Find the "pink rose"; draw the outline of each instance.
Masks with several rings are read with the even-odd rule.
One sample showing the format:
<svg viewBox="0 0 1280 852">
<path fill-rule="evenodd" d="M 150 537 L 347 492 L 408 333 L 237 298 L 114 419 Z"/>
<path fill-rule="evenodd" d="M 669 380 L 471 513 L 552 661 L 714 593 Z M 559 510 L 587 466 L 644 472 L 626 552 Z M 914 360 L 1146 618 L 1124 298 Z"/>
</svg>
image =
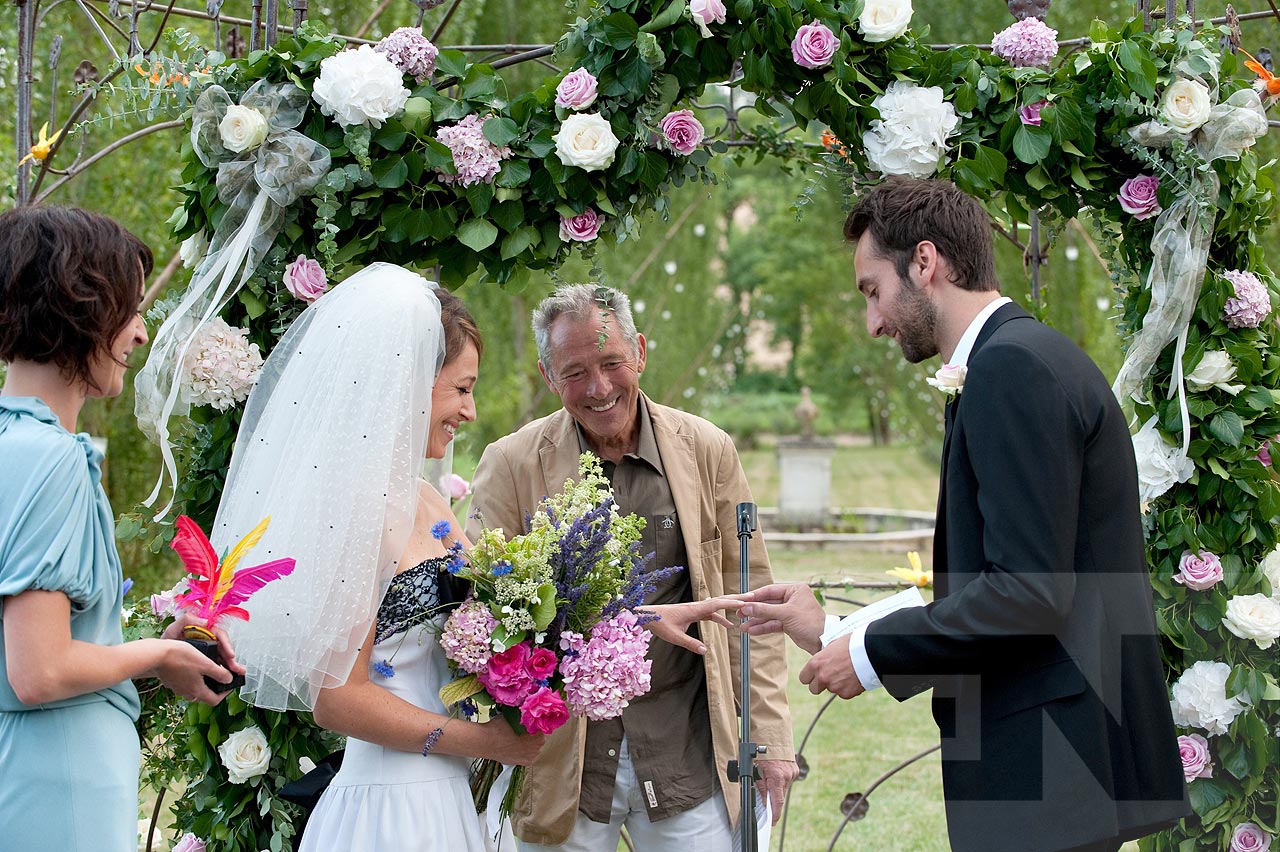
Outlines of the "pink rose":
<svg viewBox="0 0 1280 852">
<path fill-rule="evenodd" d="M 500 704 L 517 707 L 535 690 L 535 685 L 527 670 L 531 654 L 529 642 L 522 642 L 490 658 L 487 670 L 477 676 L 492 697 Z"/>
<path fill-rule="evenodd" d="M 1257 454 L 1256 459 L 1265 466 L 1270 467 L 1272 464 L 1272 458 L 1269 451 L 1271 443 L 1269 439 L 1263 443 Z"/>
<path fill-rule="evenodd" d="M 811 69 L 824 67 L 830 64 L 840 44 L 840 40 L 829 28 L 817 21 L 801 26 L 791 44 L 792 56 L 796 64 Z"/>
<path fill-rule="evenodd" d="M 172 589 L 164 592 L 156 594 L 152 594 L 150 598 L 150 603 L 153 614 L 159 617 L 169 617 L 175 614 L 174 598 L 176 597 L 176 593 Z"/>
<path fill-rule="evenodd" d="M 569 711 L 563 699 L 558 692 L 547 687 L 541 687 L 521 703 L 521 723 L 530 733 L 541 734 L 550 734 L 565 724 L 569 718 Z"/>
<path fill-rule="evenodd" d="M 1237 825 L 1233 833 L 1229 852 L 1266 852 L 1270 848 L 1272 839 L 1271 835 L 1264 831 L 1257 825 L 1251 822 L 1246 822 Z"/>
<path fill-rule="evenodd" d="M 572 217 L 561 216 L 560 225 L 560 238 L 565 241 L 575 241 L 588 242 L 595 239 L 598 235 L 600 227 L 600 217 L 593 208 L 588 207 L 583 213 Z"/>
<path fill-rule="evenodd" d="M 596 77 L 584 68 L 578 68 L 565 76 L 557 86 L 555 102 L 558 106 L 574 110 L 581 110 L 587 108 L 595 102 L 598 94 Z"/>
<path fill-rule="evenodd" d="M 327 289 L 327 279 L 324 271 L 318 262 L 301 255 L 286 267 L 282 280 L 289 292 L 297 298 L 310 303 L 319 298 Z"/>
<path fill-rule="evenodd" d="M 1026 105 L 1019 110 L 1019 115 L 1022 125 L 1040 126 L 1041 122 L 1041 111 L 1043 107 L 1047 105 L 1047 101 L 1042 100 L 1035 103 Z"/>
<path fill-rule="evenodd" d="M 724 24 L 726 20 L 727 10 L 722 0 L 691 0 L 688 7 L 692 18 L 704 37 L 710 37 L 710 30 L 706 27 L 708 23 Z"/>
<path fill-rule="evenodd" d="M 451 500 L 459 500 L 471 493 L 470 483 L 459 475 L 455 474 L 450 474 L 447 485 L 448 486 L 449 496 Z"/>
<path fill-rule="evenodd" d="M 1185 779 L 1188 783 L 1197 778 L 1212 778 L 1212 763 L 1207 741 L 1203 736 L 1196 734 L 1178 736 L 1179 751 Z"/>
<path fill-rule="evenodd" d="M 199 838 L 188 831 L 173 848 L 172 852 L 205 852 L 206 848 L 206 844 Z"/>
<path fill-rule="evenodd" d="M 1183 584 L 1189 589 L 1201 591 L 1211 588 L 1223 579 L 1223 568 L 1218 556 L 1208 551 L 1202 550 L 1197 552 L 1185 551 L 1181 557 L 1178 573 L 1174 575 L 1173 580 Z"/>
<path fill-rule="evenodd" d="M 670 113 L 661 120 L 659 127 L 668 146 L 677 153 L 687 156 L 697 149 L 703 140 L 705 133 L 703 126 L 690 110 L 683 109 Z"/>
<path fill-rule="evenodd" d="M 554 653 L 547 648 L 534 648 L 531 653 L 527 666 L 527 671 L 534 680 L 540 681 L 549 679 L 555 672 L 558 661 Z"/>
<path fill-rule="evenodd" d="M 1121 206 L 1124 211 L 1133 215 L 1137 220 L 1144 220 L 1159 214 L 1162 210 L 1157 199 L 1157 191 L 1159 184 L 1159 179 L 1153 176 L 1143 175 L 1125 181 L 1121 188 L 1118 198 Z"/>
</svg>

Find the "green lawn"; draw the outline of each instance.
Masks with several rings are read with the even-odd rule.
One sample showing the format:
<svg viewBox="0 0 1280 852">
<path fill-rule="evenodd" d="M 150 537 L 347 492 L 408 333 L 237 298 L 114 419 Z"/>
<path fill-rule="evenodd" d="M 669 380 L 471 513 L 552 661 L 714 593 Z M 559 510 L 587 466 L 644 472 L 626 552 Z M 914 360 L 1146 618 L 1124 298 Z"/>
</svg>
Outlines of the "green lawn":
<svg viewBox="0 0 1280 852">
<path fill-rule="evenodd" d="M 916 445 L 906 443 L 887 447 L 859 446 L 837 448 L 832 463 L 832 504 L 838 507 L 879 507 L 901 509 L 934 510 L 937 497 L 938 465 L 936 450 L 933 455 Z M 777 506 L 779 490 L 778 463 L 775 449 L 770 447 L 744 451 L 740 456 L 756 501 L 759 506 Z"/>
</svg>

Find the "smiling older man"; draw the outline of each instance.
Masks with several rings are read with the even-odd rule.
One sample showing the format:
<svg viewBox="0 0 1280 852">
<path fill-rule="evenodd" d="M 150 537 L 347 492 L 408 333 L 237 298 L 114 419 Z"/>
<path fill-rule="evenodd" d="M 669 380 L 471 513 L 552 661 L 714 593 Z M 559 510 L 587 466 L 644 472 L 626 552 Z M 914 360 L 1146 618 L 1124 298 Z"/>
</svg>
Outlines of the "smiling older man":
<svg viewBox="0 0 1280 852">
<path fill-rule="evenodd" d="M 682 565 L 688 568 L 660 585 L 647 603 L 662 604 L 709 598 L 736 590 L 738 570 L 735 506 L 752 499 L 737 453 L 728 435 L 706 420 L 650 401 L 639 388 L 646 361 L 645 339 L 635 328 L 627 295 L 611 289 L 570 284 L 540 303 L 532 316 L 541 373 L 564 407 L 486 448 L 474 479 L 475 504 L 484 525 L 518 532 L 541 499 L 577 475 L 579 453 L 590 450 L 602 459 L 620 509 L 647 519 L 642 552 L 655 551 L 654 567 Z M 576 720 L 552 735 L 530 772 L 513 814 L 513 828 L 524 852 L 548 849 L 588 852 L 616 848 L 623 824 L 639 852 L 673 849 L 729 851 L 738 814 L 738 796 L 725 794 L 727 762 L 736 755 L 736 708 L 740 701 L 736 634 L 715 625 L 700 625 L 705 657 L 660 641 L 651 645 L 652 688 L 617 719 L 599 722 Z M 753 651 L 752 717 L 754 738 L 769 749 L 760 765 L 776 819 L 796 770 L 785 692 L 786 666 L 781 637 L 770 637 Z M 771 570 L 760 536 L 751 544 L 752 587 L 770 582 Z"/>
</svg>

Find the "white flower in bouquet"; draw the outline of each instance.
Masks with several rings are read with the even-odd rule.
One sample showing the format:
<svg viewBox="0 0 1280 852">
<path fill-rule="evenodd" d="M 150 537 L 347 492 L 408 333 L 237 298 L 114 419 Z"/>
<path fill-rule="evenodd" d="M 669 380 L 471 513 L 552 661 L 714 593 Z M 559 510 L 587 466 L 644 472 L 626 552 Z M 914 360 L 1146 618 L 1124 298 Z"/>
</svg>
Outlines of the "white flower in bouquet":
<svg viewBox="0 0 1280 852">
<path fill-rule="evenodd" d="M 1173 446 L 1166 442 L 1158 431 L 1156 418 L 1152 416 L 1132 439 L 1137 465 L 1140 489 L 1140 500 L 1145 503 L 1160 496 L 1174 485 L 1189 480 L 1195 471 L 1194 464 L 1182 451 L 1180 447 Z"/>
<path fill-rule="evenodd" d="M 1226 697 L 1226 683 L 1231 673 L 1231 666 L 1223 662 L 1197 661 L 1184 672 L 1173 686 L 1171 705 L 1173 720 L 1179 727 L 1193 727 L 1202 729 L 1213 735 L 1224 735 L 1233 721 L 1249 705 L 1239 697 Z"/>
<path fill-rule="evenodd" d="M 903 35 L 909 27 L 913 12 L 911 0 L 867 0 L 859 19 L 859 28 L 867 42 L 872 43 L 886 42 Z"/>
<path fill-rule="evenodd" d="M 1280 635 L 1280 601 L 1264 594 L 1259 593 L 1232 597 L 1227 601 L 1226 614 L 1222 621 L 1223 626 L 1234 635 L 1240 638 L 1254 641 L 1259 649 L 1264 650 L 1271 648 Z"/>
<path fill-rule="evenodd" d="M 931 177 L 937 170 L 939 161 L 947 149 L 947 138 L 956 131 L 959 121 L 953 106 L 943 99 L 943 90 L 938 87 L 921 87 L 895 80 L 872 104 L 878 111 L 881 117 L 872 121 L 870 130 L 862 138 L 870 166 L 884 174 L 910 175 L 919 178 Z"/>
<path fill-rule="evenodd" d="M 240 105 L 229 105 L 218 129 L 223 145 L 230 151 L 237 154 L 257 148 L 267 137 L 270 129 L 266 118 L 256 109 Z"/>
<path fill-rule="evenodd" d="M 1201 391 L 1216 387 L 1234 396 L 1244 389 L 1244 385 L 1230 383 L 1236 375 L 1236 368 L 1224 350 L 1206 350 L 1194 370 L 1185 377 L 1188 385 L 1192 390 Z"/>
<path fill-rule="evenodd" d="M 207 252 L 209 243 L 203 232 L 197 231 L 180 244 L 179 254 L 183 267 L 189 269 L 194 267 Z"/>
<path fill-rule="evenodd" d="M 192 405 L 209 405 L 220 411 L 226 410 L 247 398 L 263 366 L 263 360 L 257 344 L 249 341 L 247 329 L 230 327 L 222 318 L 215 318 L 198 333 L 191 343 L 186 359 L 185 377 L 181 391 L 181 400 Z"/>
<path fill-rule="evenodd" d="M 1280 600 L 1280 547 L 1267 555 L 1260 564 L 1259 569 L 1270 583 L 1272 599 Z"/>
<path fill-rule="evenodd" d="M 266 738 L 262 731 L 255 725 L 232 733 L 218 748 L 221 761 L 228 772 L 229 780 L 234 783 L 243 783 L 264 774 L 268 768 L 272 754 Z"/>
<path fill-rule="evenodd" d="M 1196 80 L 1183 78 L 1173 83 L 1165 92 L 1161 102 L 1160 113 L 1164 123 L 1180 133 L 1190 133 L 1198 129 L 1209 119 L 1212 106 L 1208 88 L 1202 83 Z"/>
<path fill-rule="evenodd" d="M 566 117 L 554 138 L 558 157 L 564 165 L 577 166 L 587 171 L 602 170 L 613 163 L 619 142 L 609 122 L 598 113 L 578 113 Z"/>
<path fill-rule="evenodd" d="M 385 120 L 402 111 L 411 93 L 403 84 L 403 74 L 388 57 L 367 44 L 354 49 L 344 50 L 322 61 L 320 74 L 313 87 L 312 96 L 324 114 L 330 116 L 342 127 L 368 125 L 378 129 Z"/>
</svg>

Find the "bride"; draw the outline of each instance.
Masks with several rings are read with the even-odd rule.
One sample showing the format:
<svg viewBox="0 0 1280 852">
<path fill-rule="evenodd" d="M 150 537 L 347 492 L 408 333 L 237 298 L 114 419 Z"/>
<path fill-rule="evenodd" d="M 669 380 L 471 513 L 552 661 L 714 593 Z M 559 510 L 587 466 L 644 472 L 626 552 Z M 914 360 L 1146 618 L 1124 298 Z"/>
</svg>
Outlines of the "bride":
<svg viewBox="0 0 1280 852">
<path fill-rule="evenodd" d="M 221 550 L 269 514 L 272 520 L 259 552 L 292 556 L 298 565 L 290 577 L 266 587 L 249 604 L 252 619 L 237 630 L 238 650 L 248 669 L 244 698 L 262 707 L 313 710 L 317 723 L 349 737 L 342 768 L 319 801 L 302 838 L 301 850 L 484 850 L 486 838 L 467 785 L 471 758 L 490 758 L 509 764 L 529 764 L 542 744 L 542 736 L 519 735 L 501 718 L 482 724 L 450 719 L 437 691 L 451 676 L 436 637 L 450 596 L 446 544 L 430 533 L 443 520 L 455 531 L 461 528 L 444 497 L 420 477 L 423 458 L 446 462 L 454 432 L 476 416 L 473 395 L 483 340 L 461 300 L 401 267 L 377 263 L 347 280 L 303 312 L 274 350 L 246 406 L 215 528 L 214 544 Z"/>
</svg>

